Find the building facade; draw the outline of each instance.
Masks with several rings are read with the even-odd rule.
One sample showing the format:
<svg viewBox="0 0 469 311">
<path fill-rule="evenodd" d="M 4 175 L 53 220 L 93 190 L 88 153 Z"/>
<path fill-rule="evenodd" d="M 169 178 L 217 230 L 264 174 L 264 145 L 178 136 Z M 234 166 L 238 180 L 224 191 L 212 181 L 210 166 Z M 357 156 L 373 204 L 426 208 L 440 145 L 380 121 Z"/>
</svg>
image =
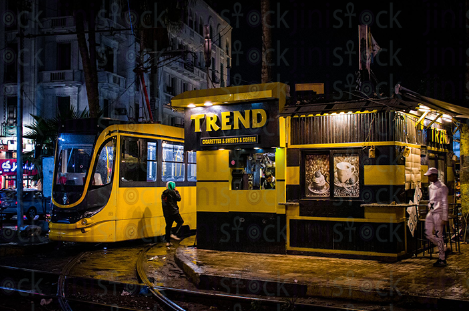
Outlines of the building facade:
<svg viewBox="0 0 469 311">
<path fill-rule="evenodd" d="M 72 4 L 65 0 L 34 1 L 26 8 L 22 24 L 26 36 L 23 40 L 23 71 L 24 109 L 22 118 L 24 126 L 33 123 L 32 115 L 37 115 L 47 118 L 54 118 L 58 113 L 71 107 L 79 113 L 88 108 L 87 94 L 82 61 L 78 45 Z M 207 88 L 207 71 L 209 75 L 209 88 L 229 86 L 229 77 L 231 37 L 231 26 L 203 1 L 197 1 L 194 6 L 187 8 L 181 30 L 167 32 L 169 44 L 158 52 L 157 82 L 147 71 L 145 75 L 145 83 L 150 95 L 150 107 L 155 121 L 168 125 L 182 124 L 182 116 L 168 107 L 172 97 L 185 91 L 190 90 Z M 100 108 L 104 117 L 138 122 L 147 121 L 149 116 L 142 85 L 134 71 L 137 66 L 140 53 L 140 47 L 137 37 L 130 28 L 138 27 L 128 17 L 127 7 L 120 8 L 118 0 L 98 0 L 102 9 L 99 13 L 96 22 L 96 48 L 100 103 Z M 17 104 L 18 22 L 17 1 L 7 0 L 0 3 L 0 10 L 3 18 L 0 24 L 0 38 L 3 48 L 0 52 L 4 66 L 0 66 L 0 108 L 1 137 L 16 136 Z M 203 50 L 204 34 L 204 25 L 209 25 L 210 33 L 213 40 L 211 56 L 213 65 L 207 70 L 205 66 Z M 178 50 L 188 51 L 175 57 Z M 38 18 L 27 18 L 33 16 Z"/>
</svg>

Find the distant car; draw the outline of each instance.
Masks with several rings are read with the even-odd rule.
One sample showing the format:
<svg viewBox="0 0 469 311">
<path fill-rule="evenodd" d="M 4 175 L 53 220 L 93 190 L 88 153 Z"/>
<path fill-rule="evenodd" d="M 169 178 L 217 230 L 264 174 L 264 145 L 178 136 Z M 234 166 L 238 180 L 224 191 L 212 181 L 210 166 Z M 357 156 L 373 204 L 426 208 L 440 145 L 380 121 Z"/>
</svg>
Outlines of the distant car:
<svg viewBox="0 0 469 311">
<path fill-rule="evenodd" d="M 44 198 L 41 192 L 34 190 L 25 189 L 23 192 L 23 212 L 26 216 L 28 220 L 33 220 L 36 215 L 44 215 L 51 212 L 51 203 L 50 198 Z M 2 190 L 0 193 L 0 214 L 4 214 L 8 220 L 15 215 L 17 215 L 17 199 L 16 190 Z"/>
</svg>

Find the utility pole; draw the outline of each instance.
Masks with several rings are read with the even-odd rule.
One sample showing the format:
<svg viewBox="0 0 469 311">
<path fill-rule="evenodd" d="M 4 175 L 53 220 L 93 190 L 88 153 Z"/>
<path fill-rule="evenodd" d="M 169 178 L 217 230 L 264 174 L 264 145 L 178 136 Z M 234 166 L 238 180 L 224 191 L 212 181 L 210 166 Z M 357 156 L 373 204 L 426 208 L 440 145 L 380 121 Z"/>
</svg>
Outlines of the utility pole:
<svg viewBox="0 0 469 311">
<path fill-rule="evenodd" d="M 17 68 L 17 112 L 16 116 L 17 130 L 17 175 L 16 179 L 17 199 L 17 222 L 18 232 L 23 226 L 23 161 L 22 157 L 23 147 L 22 141 L 23 135 L 23 82 L 23 63 L 22 59 L 23 49 L 23 32 L 22 21 L 18 18 L 17 22 L 18 26 L 18 32 L 19 36 L 18 41 Z M 18 5 L 18 17 L 21 17 L 21 5 Z"/>
<path fill-rule="evenodd" d="M 262 58 L 261 79 L 261 83 L 268 83 L 272 81 L 272 70 L 271 66 L 272 60 L 272 52 L 271 27 L 272 29 L 271 22 L 270 0 L 261 0 L 261 7 L 262 29 Z"/>
</svg>

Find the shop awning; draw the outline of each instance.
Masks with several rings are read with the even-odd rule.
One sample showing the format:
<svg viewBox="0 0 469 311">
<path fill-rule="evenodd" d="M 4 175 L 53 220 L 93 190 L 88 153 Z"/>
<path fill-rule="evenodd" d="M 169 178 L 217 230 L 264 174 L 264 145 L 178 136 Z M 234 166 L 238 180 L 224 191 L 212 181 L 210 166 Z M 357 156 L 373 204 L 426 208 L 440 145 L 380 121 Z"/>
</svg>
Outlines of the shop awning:
<svg viewBox="0 0 469 311">
<path fill-rule="evenodd" d="M 465 118 L 469 118 L 469 108 L 464 107 L 456 105 L 435 99 L 424 96 L 408 89 L 397 84 L 395 90 L 396 98 L 402 103 L 408 104 L 409 103 L 416 103 L 424 105 L 434 110 L 450 115 L 454 117 Z"/>
<path fill-rule="evenodd" d="M 419 105 L 424 105 L 435 111 L 443 114 L 447 114 L 453 117 L 465 118 L 469 118 L 469 108 L 464 107 L 427 97 L 405 88 L 398 84 L 395 87 L 395 93 L 393 97 L 383 98 L 359 98 L 347 101 L 313 102 L 308 102 L 295 105 L 286 106 L 280 114 L 283 116 L 310 115 L 340 113 L 372 111 L 389 111 L 389 110 L 409 112 L 411 110 L 417 110 Z M 365 97 L 358 93 L 354 97 Z"/>
<path fill-rule="evenodd" d="M 199 106 L 203 106 L 207 101 L 214 105 L 219 104 L 235 104 L 244 101 L 251 101 L 271 99 L 283 99 L 289 96 L 289 86 L 283 83 L 275 82 L 276 83 L 271 83 L 248 85 L 208 89 L 189 91 L 183 93 L 176 96 L 171 99 L 171 107 L 184 108 Z M 284 103 L 280 103 L 280 109 L 282 109 Z"/>
</svg>

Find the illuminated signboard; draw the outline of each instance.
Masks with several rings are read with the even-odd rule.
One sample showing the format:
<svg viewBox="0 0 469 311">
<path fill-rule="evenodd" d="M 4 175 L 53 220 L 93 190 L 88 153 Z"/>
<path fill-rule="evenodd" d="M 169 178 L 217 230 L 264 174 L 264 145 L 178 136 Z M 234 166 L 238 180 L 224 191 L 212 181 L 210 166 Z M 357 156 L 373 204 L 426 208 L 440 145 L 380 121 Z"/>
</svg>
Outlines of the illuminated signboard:
<svg viewBox="0 0 469 311">
<path fill-rule="evenodd" d="M 253 135 L 249 136 L 234 136 L 228 137 L 228 136 L 220 138 L 201 138 L 200 145 L 205 146 L 231 145 L 246 144 L 257 144 L 258 142 L 258 136 L 256 135 Z"/>
<path fill-rule="evenodd" d="M 243 145 L 243 148 L 255 148 L 253 147 L 266 148 L 275 147 L 279 145 L 279 104 L 278 100 L 269 100 L 261 102 L 250 102 L 202 107 L 197 107 L 185 110 L 185 148 L 189 150 L 213 150 L 219 146 L 223 146 L 229 148 L 236 148 L 237 145 Z"/>
<path fill-rule="evenodd" d="M 0 175 L 16 175 L 17 171 L 17 164 L 16 159 L 1 159 L 0 162 Z M 24 174 L 33 175 L 37 174 L 36 166 L 32 163 L 30 163 L 26 162 L 23 166 L 23 172 Z"/>
<path fill-rule="evenodd" d="M 428 131 L 427 134 L 427 135 L 429 142 L 440 144 L 449 144 L 450 142 L 448 138 L 446 130 L 441 129 L 431 128 L 429 133 Z"/>
</svg>

